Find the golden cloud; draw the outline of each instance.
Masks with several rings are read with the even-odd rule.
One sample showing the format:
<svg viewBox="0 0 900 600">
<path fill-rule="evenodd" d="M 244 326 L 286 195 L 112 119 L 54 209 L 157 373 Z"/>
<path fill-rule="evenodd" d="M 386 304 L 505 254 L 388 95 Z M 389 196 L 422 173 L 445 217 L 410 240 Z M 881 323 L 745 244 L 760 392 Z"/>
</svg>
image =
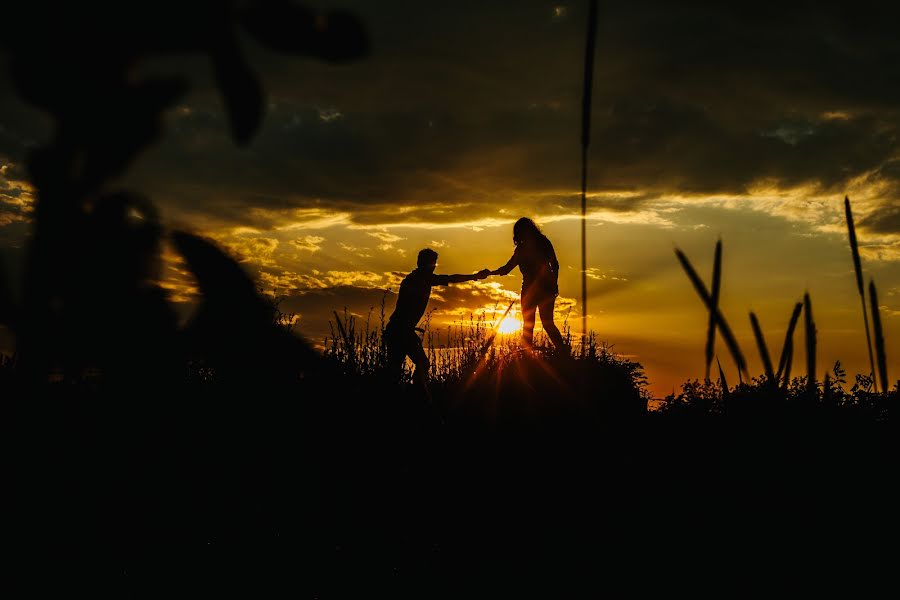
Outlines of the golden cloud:
<svg viewBox="0 0 900 600">
<path fill-rule="evenodd" d="M 308 235 L 301 238 L 294 239 L 289 241 L 289 244 L 301 251 L 306 251 L 311 253 L 315 253 L 321 249 L 321 243 L 326 239 L 321 236 Z"/>
<path fill-rule="evenodd" d="M 314 275 L 305 275 L 283 270 L 281 273 L 273 273 L 264 271 L 259 273 L 259 279 L 261 287 L 268 292 L 270 290 L 299 291 L 319 289 L 325 289 L 331 287 L 329 282 L 321 278 Z"/>
<path fill-rule="evenodd" d="M 34 209 L 35 194 L 36 190 L 29 182 L 16 175 L 17 164 L 0 157 L 0 227 L 17 222 L 29 222 Z"/>
<path fill-rule="evenodd" d="M 346 251 L 351 253 L 358 257 L 365 258 L 371 258 L 372 255 L 368 252 L 370 249 L 366 247 L 362 248 L 347 244 L 343 242 L 339 242 L 339 247 Z"/>
<path fill-rule="evenodd" d="M 327 271 L 324 278 L 331 286 L 337 286 L 341 285 L 367 287 L 372 288 L 377 287 L 381 287 L 385 279 L 385 275 L 367 271 Z"/>
<path fill-rule="evenodd" d="M 382 231 L 376 231 L 374 232 L 367 232 L 367 236 L 368 235 L 382 241 L 385 245 L 389 245 L 402 240 L 407 239 L 397 235 Z"/>
<path fill-rule="evenodd" d="M 326 207 L 313 207 L 311 208 L 299 208 L 287 210 L 277 210 L 257 208 L 252 210 L 253 216 L 266 223 L 275 231 L 288 231 L 310 229 L 322 229 L 342 225 L 349 225 L 351 221 L 351 214 Z"/>
<path fill-rule="evenodd" d="M 280 243 L 276 238 L 257 235 L 259 230 L 255 228 L 243 227 L 237 227 L 219 231 L 212 231 L 204 232 L 203 235 L 215 241 L 222 246 L 239 262 L 264 267 L 275 267 L 276 265 L 273 255 L 279 247 Z"/>
<path fill-rule="evenodd" d="M 161 258 L 163 267 L 160 281 L 156 282 L 159 287 L 167 291 L 168 299 L 176 303 L 188 303 L 195 302 L 201 295 L 195 278 L 192 272 L 187 268 L 185 259 L 167 243 L 162 245 L 162 253 Z"/>
</svg>

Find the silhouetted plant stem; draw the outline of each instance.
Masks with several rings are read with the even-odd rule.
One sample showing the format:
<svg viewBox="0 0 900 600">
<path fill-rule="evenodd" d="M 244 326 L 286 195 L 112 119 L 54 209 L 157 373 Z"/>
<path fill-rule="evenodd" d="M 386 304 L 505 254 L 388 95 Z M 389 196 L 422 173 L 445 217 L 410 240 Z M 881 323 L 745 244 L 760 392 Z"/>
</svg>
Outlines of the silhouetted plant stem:
<svg viewBox="0 0 900 600">
<path fill-rule="evenodd" d="M 853 259 L 858 290 L 860 296 L 865 328 L 868 354 L 870 362 L 870 366 L 873 383 L 875 379 L 875 370 L 872 349 L 872 345 L 869 328 L 866 306 L 860 256 L 849 198 L 845 195 L 845 211 L 848 229 L 850 245 Z"/>
<path fill-rule="evenodd" d="M 742 373 L 747 374 L 746 362 L 740 349 L 727 322 L 719 309 L 713 307 L 711 297 L 699 276 L 683 252 L 676 248 L 675 251 L 677 257 L 701 299 L 710 311 L 715 316 L 718 326 L 738 368 L 739 381 L 742 381 Z"/>
<path fill-rule="evenodd" d="M 807 364 L 807 384 L 810 395 L 814 397 L 816 389 L 816 376 L 815 372 L 816 352 L 816 329 L 812 314 L 811 302 L 809 294 L 805 292 L 804 297 L 805 329 Z"/>
<path fill-rule="evenodd" d="M 783 389 L 787 392 L 790 382 L 790 375 L 792 364 L 794 349 L 794 345 L 793 338 L 789 338 L 786 342 L 784 353 Z"/>
<path fill-rule="evenodd" d="M 492 325 L 490 334 L 488 335 L 479 351 L 478 362 L 481 361 L 493 342 L 496 336 L 498 326 L 506 317 L 516 302 L 514 299 L 500 318 Z"/>
<path fill-rule="evenodd" d="M 336 310 L 333 313 L 335 317 L 337 326 L 342 339 L 348 352 L 350 351 L 351 347 L 351 341 L 339 316 Z"/>
<path fill-rule="evenodd" d="M 803 307 L 802 303 L 799 302 L 795 304 L 786 333 L 782 351 L 780 356 L 778 370 L 776 374 L 776 379 L 780 379 L 786 367 L 786 362 L 789 366 L 788 350 L 793 353 L 793 333 Z"/>
<path fill-rule="evenodd" d="M 751 310 L 750 315 L 751 324 L 764 368 L 767 379 L 771 383 L 775 382 L 775 378 L 770 357 L 767 346 L 756 316 Z"/>
<path fill-rule="evenodd" d="M 706 362 L 705 371 L 705 378 L 709 380 L 709 373 L 714 350 L 716 322 L 715 314 L 718 309 L 720 287 L 721 275 L 721 261 L 722 247 L 721 240 L 718 240 L 716 244 L 712 277 L 711 296 L 711 303 L 712 307 L 709 312 L 706 346 L 705 351 Z"/>
<path fill-rule="evenodd" d="M 720 362 L 716 356 L 716 360 L 719 372 L 720 381 L 722 388 L 723 398 L 727 399 L 729 394 L 729 389 L 725 375 L 720 363 Z"/>
<path fill-rule="evenodd" d="M 875 344 L 877 359 L 878 372 L 881 382 L 882 392 L 888 392 L 888 382 L 886 364 L 886 357 L 883 334 L 878 303 L 876 287 L 874 281 L 870 281 L 869 291 L 873 321 L 873 327 L 875 334 Z"/>
<path fill-rule="evenodd" d="M 598 5 L 598 0 L 590 0 L 589 5 L 584 64 L 584 77 L 582 105 L 581 167 L 581 252 L 582 266 L 581 275 L 582 297 L 582 351 L 588 331 L 587 326 L 586 231 L 586 200 L 587 178 L 587 151 L 590 140 L 590 126 L 593 68 L 596 40 Z"/>
</svg>

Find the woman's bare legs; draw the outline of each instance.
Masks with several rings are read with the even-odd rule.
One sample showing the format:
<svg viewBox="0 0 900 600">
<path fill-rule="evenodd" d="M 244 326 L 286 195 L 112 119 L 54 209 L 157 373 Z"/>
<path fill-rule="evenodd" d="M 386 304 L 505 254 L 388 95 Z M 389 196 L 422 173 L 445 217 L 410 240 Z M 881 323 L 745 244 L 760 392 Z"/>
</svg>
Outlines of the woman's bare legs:
<svg viewBox="0 0 900 600">
<path fill-rule="evenodd" d="M 540 292 L 534 290 L 530 290 L 523 293 L 521 297 L 521 302 L 523 325 L 523 345 L 527 348 L 533 348 L 533 331 L 536 319 L 536 313 L 539 309 L 543 329 L 557 349 L 565 349 L 566 347 L 560 331 L 553 321 L 556 296 L 546 294 L 542 296 Z"/>
<path fill-rule="evenodd" d="M 545 332 L 557 349 L 561 350 L 566 348 L 563 338 L 560 331 L 553 321 L 554 313 L 554 309 L 556 297 L 552 296 L 542 300 L 538 306 L 540 313 L 541 322 Z M 532 325 L 535 319 L 532 316 Z"/>
<path fill-rule="evenodd" d="M 521 297 L 521 304 L 523 324 L 522 342 L 525 347 L 529 349 L 533 348 L 533 330 L 535 325 L 537 305 L 534 299 L 534 294 L 523 290 Z"/>
</svg>

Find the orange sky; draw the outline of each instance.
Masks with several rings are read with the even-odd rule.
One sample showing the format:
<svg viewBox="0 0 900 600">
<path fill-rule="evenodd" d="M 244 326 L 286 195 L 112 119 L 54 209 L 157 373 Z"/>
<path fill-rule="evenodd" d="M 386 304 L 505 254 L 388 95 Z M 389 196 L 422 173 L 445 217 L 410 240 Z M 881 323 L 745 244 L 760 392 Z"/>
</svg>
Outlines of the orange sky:
<svg viewBox="0 0 900 600">
<path fill-rule="evenodd" d="M 665 199 L 642 220 L 623 221 L 600 210 L 591 214 L 588 228 L 589 292 L 589 327 L 614 350 L 645 365 L 653 394 L 664 395 L 688 378 L 702 377 L 707 313 L 675 258 L 674 247 L 683 249 L 709 284 L 715 241 L 721 236 L 724 248 L 721 305 L 749 361 L 751 374 L 762 372 L 748 317 L 750 309 L 757 313 L 772 353 L 778 355 L 793 304 L 810 292 L 819 336 L 819 369 L 831 368 L 838 359 L 851 374 L 867 370 L 865 338 L 849 247 L 842 224 L 843 198 L 821 199 L 821 222 L 770 214 L 753 208 L 761 199 L 750 197 L 729 199 Z M 439 251 L 439 273 L 466 273 L 502 265 L 512 253 L 511 219 L 432 226 L 387 223 L 362 229 L 341 221 L 339 214 L 327 212 L 301 219 L 282 230 L 210 232 L 245 260 L 246 267 L 256 270 L 262 288 L 288 297 L 283 308 L 300 314 L 298 330 L 317 343 L 326 331 L 332 310 L 348 309 L 363 320 L 374 306 L 376 315 L 385 289 L 398 290 L 399 279 L 414 266 L 416 251 L 427 246 Z M 486 308 L 492 316 L 516 297 L 522 279 L 517 269 L 509 275 L 435 290 L 429 309 L 434 309 L 432 327 L 441 328 Z M 545 217 L 532 213 L 554 244 L 562 266 L 557 319 L 580 332 L 579 220 L 575 218 Z M 871 250 L 864 251 L 864 272 L 879 282 L 889 364 L 895 365 L 892 342 L 900 333 L 897 266 L 893 261 L 876 260 Z M 737 380 L 732 363 L 719 338 L 716 348 L 728 377 Z M 167 265 L 173 284 L 183 290 L 173 264 Z M 388 315 L 396 296 L 387 295 Z"/>
<path fill-rule="evenodd" d="M 866 276 L 878 284 L 890 375 L 900 375 L 900 135 L 899 44 L 888 17 L 854 22 L 832 7 L 815 15 L 783 6 L 776 18 L 749 10 L 736 19 L 734 9 L 639 2 L 620 7 L 601 2 L 588 181 L 589 326 L 617 352 L 644 364 L 654 396 L 668 394 L 686 379 L 701 377 L 707 314 L 674 257 L 674 247 L 683 249 L 708 283 L 716 239 L 724 242 L 721 305 L 756 375 L 762 371 L 747 315 L 754 310 L 777 357 L 793 304 L 810 292 L 819 334 L 819 372 L 840 361 L 851 375 L 869 370 L 864 331 L 843 216 L 844 194 L 853 201 Z M 514 9 L 476 3 L 426 8 L 397 3 L 327 2 L 356 12 L 371 30 L 372 54 L 362 61 L 338 66 L 271 54 L 244 39 L 245 48 L 267 91 L 268 111 L 260 133 L 245 149 L 233 145 L 203 57 L 147 63 L 146 74 L 175 71 L 195 86 L 182 104 L 167 116 L 165 134 L 117 184 L 144 191 L 159 208 L 167 226 L 209 235 L 238 257 L 264 290 L 287 296 L 283 307 L 301 315 L 297 331 L 320 344 L 334 309 L 366 316 L 413 266 L 418 249 L 430 246 L 440 253 L 438 273 L 470 272 L 503 265 L 512 253 L 512 223 L 522 215 L 535 219 L 553 243 L 562 266 L 557 320 L 580 328 L 580 112 L 584 17 L 580 3 L 521 2 Z M 49 135 L 47 120 L 0 85 L 0 252 L 14 274 L 27 235 L 32 200 L 22 164 L 29 148 Z M 505 305 L 517 296 L 522 276 L 518 272 L 436 292 L 431 304 L 435 326 L 443 326 L 479 310 Z M 160 279 L 187 313 L 193 298 L 190 280 L 174 255 L 166 254 Z M 737 377 L 719 339 L 716 348 L 731 382 Z M 9 76 L 0 57 L 0 77 Z"/>
</svg>

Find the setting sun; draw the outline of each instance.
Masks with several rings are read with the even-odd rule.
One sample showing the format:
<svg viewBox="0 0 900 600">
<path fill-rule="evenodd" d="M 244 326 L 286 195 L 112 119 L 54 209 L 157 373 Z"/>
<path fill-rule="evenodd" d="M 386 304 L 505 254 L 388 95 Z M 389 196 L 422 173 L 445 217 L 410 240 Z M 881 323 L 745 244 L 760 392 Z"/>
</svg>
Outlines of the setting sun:
<svg viewBox="0 0 900 600">
<path fill-rule="evenodd" d="M 498 333 L 507 334 L 514 333 L 522 328 L 522 322 L 517 317 L 511 316 L 506 316 L 500 323 L 497 328 Z"/>
</svg>

